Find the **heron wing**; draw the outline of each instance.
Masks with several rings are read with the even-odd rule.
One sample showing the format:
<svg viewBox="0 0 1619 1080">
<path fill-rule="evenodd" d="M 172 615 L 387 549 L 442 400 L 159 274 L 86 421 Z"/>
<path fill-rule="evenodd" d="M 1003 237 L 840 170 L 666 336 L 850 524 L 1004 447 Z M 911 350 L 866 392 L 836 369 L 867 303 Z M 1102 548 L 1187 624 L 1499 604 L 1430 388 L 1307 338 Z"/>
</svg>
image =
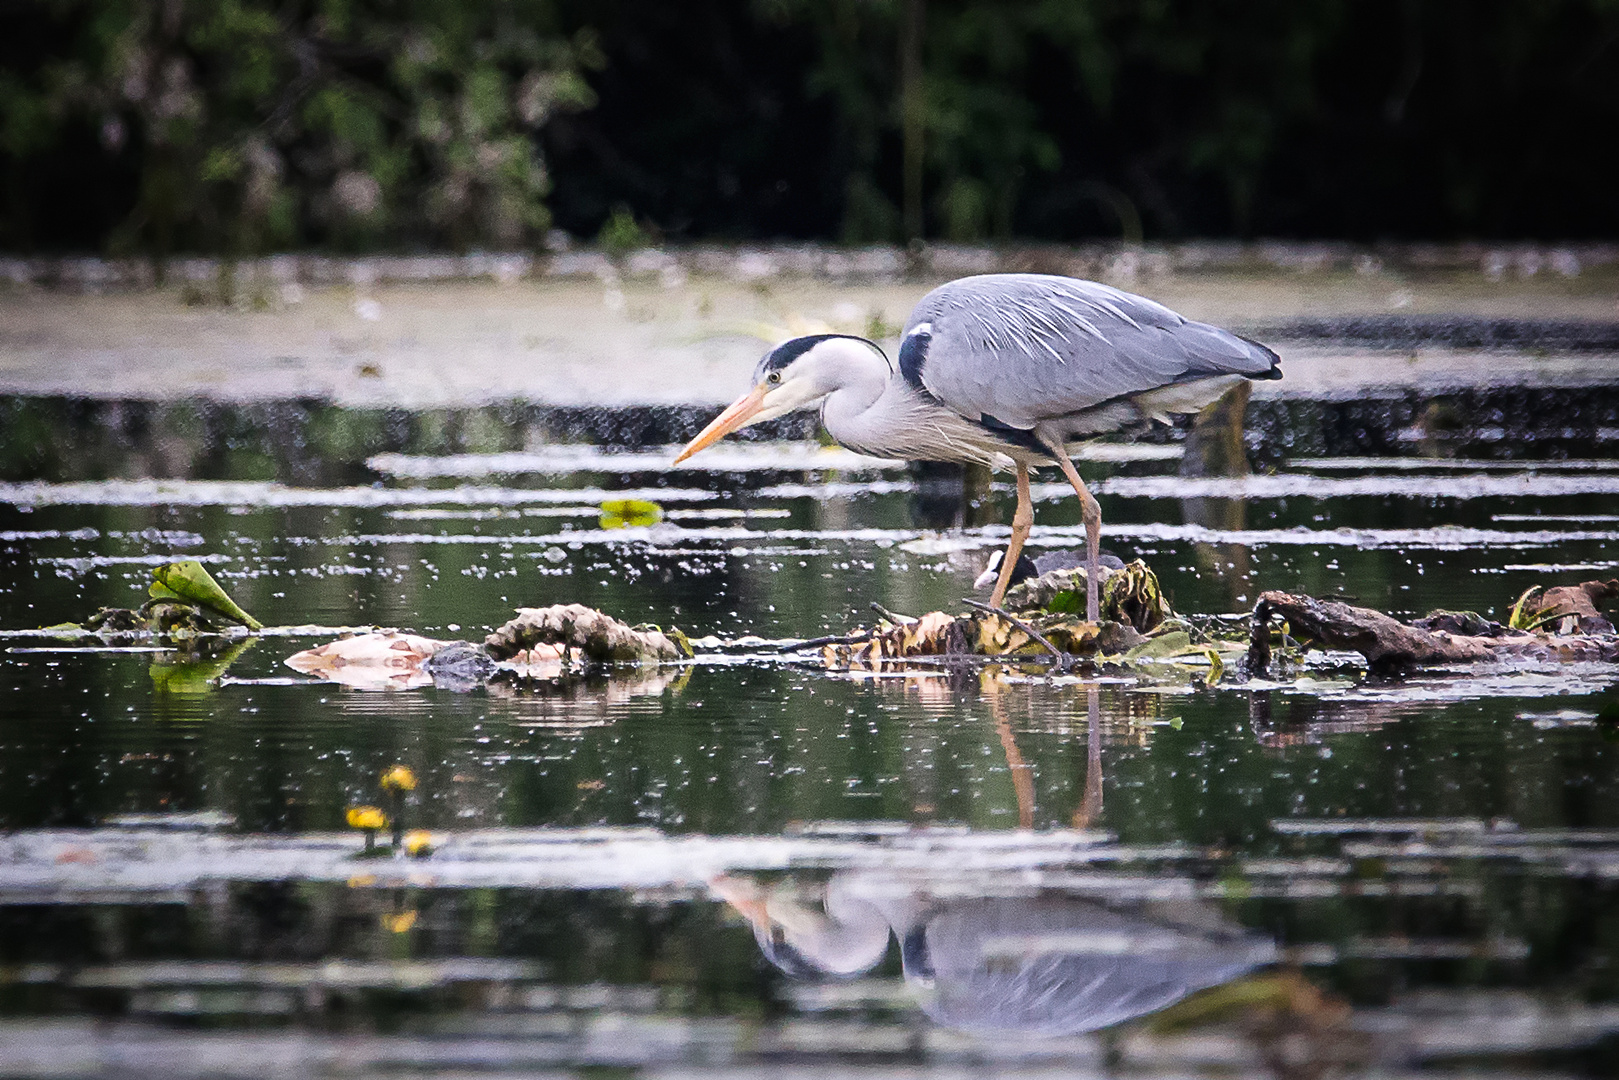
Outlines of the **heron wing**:
<svg viewBox="0 0 1619 1080">
<path fill-rule="evenodd" d="M 964 278 L 937 288 L 922 299 L 908 321 L 899 364 L 906 377 L 956 413 L 973 420 L 987 418 L 1022 430 L 1117 399 L 1196 379 L 1233 374 L 1262 377 L 1273 371 L 1278 359 L 1270 350 L 1207 324 L 1191 321 L 1148 299 L 1093 282 L 1037 274 L 1003 274 Z"/>
</svg>

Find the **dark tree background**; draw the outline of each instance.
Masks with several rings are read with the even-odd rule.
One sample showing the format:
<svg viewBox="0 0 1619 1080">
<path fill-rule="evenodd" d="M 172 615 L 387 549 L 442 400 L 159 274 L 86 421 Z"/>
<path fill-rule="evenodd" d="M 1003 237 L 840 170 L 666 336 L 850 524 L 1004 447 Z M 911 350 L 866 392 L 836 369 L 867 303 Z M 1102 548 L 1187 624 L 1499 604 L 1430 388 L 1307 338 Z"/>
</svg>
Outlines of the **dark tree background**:
<svg viewBox="0 0 1619 1080">
<path fill-rule="evenodd" d="M 1619 209 L 1608 163 L 1619 127 L 1619 0 L 680 0 L 0 0 L 0 246 L 11 250 L 216 251 L 241 254 L 314 245 L 341 250 L 528 245 L 550 229 L 671 239 L 986 240 L 1238 236 L 1572 239 L 1619 236 Z"/>
</svg>

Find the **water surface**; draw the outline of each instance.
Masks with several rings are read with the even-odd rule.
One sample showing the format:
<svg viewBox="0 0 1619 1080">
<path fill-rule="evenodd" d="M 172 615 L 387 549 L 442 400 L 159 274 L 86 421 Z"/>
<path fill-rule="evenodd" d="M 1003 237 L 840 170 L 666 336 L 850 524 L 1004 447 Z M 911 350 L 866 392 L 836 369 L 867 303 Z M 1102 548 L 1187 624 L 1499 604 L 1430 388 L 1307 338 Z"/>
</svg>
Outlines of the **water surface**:
<svg viewBox="0 0 1619 1080">
<path fill-rule="evenodd" d="M 1035 667 L 837 671 L 771 646 L 869 622 L 871 601 L 905 614 L 958 606 L 1010 516 L 1011 492 L 799 446 L 760 444 L 671 472 L 664 449 L 612 454 L 580 447 L 373 459 L 365 482 L 292 487 L 269 479 L 54 475 L 0 485 L 0 629 L 19 630 L 139 603 L 153 564 L 196 557 L 272 632 L 199 680 L 173 655 L 9 636 L 0 677 L 0 981 L 0 1071 L 19 1074 L 510 1073 L 618 1068 L 654 1076 L 791 1067 L 809 1075 L 945 1075 L 978 1068 L 1143 1075 L 1481 1067 L 1601 1076 L 1618 1061 L 1619 746 L 1597 718 L 1616 680 L 1603 666 L 1489 667 L 1378 681 L 1341 656 L 1278 683 L 1204 688 L 1186 672 L 1143 681 L 1115 671 L 1048 679 Z M 1251 479 L 1188 481 L 1176 476 L 1177 446 L 1155 446 L 1081 461 L 1103 500 L 1106 549 L 1150 563 L 1178 611 L 1237 617 L 1270 588 L 1347 597 L 1406 617 L 1444 606 L 1502 617 L 1524 587 L 1613 576 L 1619 530 L 1619 461 L 1596 455 L 1289 457 Z M 566 602 L 683 630 L 700 641 L 698 662 L 652 671 L 453 689 L 361 692 L 297 676 L 281 660 L 351 625 L 478 640 L 515 608 Z M 397 762 L 419 777 L 404 818 L 436 839 L 428 858 L 363 860 L 343 817 L 350 805 L 386 802 L 377 778 Z M 1049 483 L 1037 487 L 1037 546 L 1077 545 L 1078 508 Z M 664 520 L 644 528 L 603 528 L 599 503 L 623 496 L 658 500 Z"/>
</svg>

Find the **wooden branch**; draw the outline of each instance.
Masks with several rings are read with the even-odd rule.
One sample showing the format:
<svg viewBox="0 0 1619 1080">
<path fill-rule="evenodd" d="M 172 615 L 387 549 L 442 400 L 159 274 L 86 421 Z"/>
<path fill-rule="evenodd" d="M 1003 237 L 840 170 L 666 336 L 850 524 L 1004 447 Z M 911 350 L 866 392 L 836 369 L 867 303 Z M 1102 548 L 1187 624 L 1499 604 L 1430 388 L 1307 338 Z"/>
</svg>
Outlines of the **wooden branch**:
<svg viewBox="0 0 1619 1080">
<path fill-rule="evenodd" d="M 785 653 L 832 645 L 848 645 L 868 643 L 878 635 L 871 633 L 852 635 L 834 635 L 815 638 L 792 644 L 781 645 L 776 647 L 778 652 Z"/>
</svg>

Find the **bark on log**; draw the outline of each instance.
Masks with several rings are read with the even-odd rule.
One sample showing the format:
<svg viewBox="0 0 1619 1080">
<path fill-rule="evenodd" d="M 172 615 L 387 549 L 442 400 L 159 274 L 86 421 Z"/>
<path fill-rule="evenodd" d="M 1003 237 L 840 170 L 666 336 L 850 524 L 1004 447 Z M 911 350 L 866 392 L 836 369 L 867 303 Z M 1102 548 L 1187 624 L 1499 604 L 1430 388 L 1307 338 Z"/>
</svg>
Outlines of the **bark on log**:
<svg viewBox="0 0 1619 1080">
<path fill-rule="evenodd" d="M 1613 662 L 1619 659 L 1619 639 L 1613 636 L 1561 635 L 1507 631 L 1503 636 L 1471 636 L 1424 629 L 1402 623 L 1381 612 L 1336 601 L 1324 601 L 1305 595 L 1273 591 L 1263 593 L 1255 609 L 1246 671 L 1253 676 L 1263 675 L 1269 663 L 1269 623 L 1274 614 L 1287 620 L 1295 637 L 1310 639 L 1324 647 L 1360 652 L 1374 669 L 1392 670 L 1427 665 L 1489 661 Z"/>
<path fill-rule="evenodd" d="M 1323 601 L 1306 595 L 1272 591 L 1262 594 L 1259 603 L 1271 614 L 1279 614 L 1289 623 L 1294 636 L 1312 639 L 1325 647 L 1361 652 L 1372 667 L 1393 668 L 1439 663 L 1470 662 L 1486 659 L 1493 655 L 1493 639 L 1453 635 L 1445 632 L 1431 632 L 1406 625 L 1383 613 L 1337 601 Z M 1255 641 L 1268 632 L 1269 619 L 1256 608 L 1254 627 Z M 1264 664 L 1250 666 L 1256 675 Z"/>
</svg>

